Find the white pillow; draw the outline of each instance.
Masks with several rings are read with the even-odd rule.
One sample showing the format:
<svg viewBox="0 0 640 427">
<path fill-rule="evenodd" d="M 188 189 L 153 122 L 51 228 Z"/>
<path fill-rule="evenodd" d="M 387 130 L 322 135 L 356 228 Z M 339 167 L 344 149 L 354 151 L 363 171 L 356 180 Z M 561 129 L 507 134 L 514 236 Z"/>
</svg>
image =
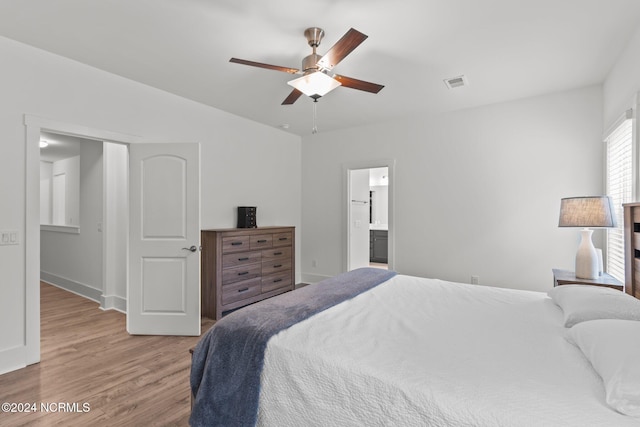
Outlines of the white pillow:
<svg viewBox="0 0 640 427">
<path fill-rule="evenodd" d="M 606 287 L 583 285 L 559 285 L 547 293 L 557 305 L 563 310 L 565 327 L 571 327 L 576 324 L 587 320 L 608 319 L 640 320 L 640 301 L 633 297 L 621 291 Z"/>
<path fill-rule="evenodd" d="M 580 349 L 603 380 L 606 393 L 606 401 L 609 406 L 623 414 L 640 419 L 640 322 L 636 321 L 609 319 L 584 322 L 579 324 L 570 329 L 569 337 Z"/>
</svg>

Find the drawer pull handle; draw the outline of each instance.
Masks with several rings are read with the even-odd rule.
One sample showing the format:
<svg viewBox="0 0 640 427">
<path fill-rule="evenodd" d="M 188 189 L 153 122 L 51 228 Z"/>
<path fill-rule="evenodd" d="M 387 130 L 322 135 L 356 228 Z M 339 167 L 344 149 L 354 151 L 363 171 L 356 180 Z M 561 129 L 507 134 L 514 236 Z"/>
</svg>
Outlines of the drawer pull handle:
<svg viewBox="0 0 640 427">
<path fill-rule="evenodd" d="M 249 290 L 249 288 L 242 288 L 244 289 L 239 289 L 238 292 L 240 293 L 245 292 Z"/>
<path fill-rule="evenodd" d="M 260 239 L 262 240 L 257 240 L 257 243 L 265 243 L 268 241 L 265 239 Z"/>
<path fill-rule="evenodd" d="M 248 257 L 244 257 L 242 258 L 238 258 L 238 261 L 246 261 L 250 259 Z"/>
<path fill-rule="evenodd" d="M 241 276 L 246 275 L 250 273 L 247 271 L 243 271 L 245 272 L 240 272 L 236 275 Z"/>
<path fill-rule="evenodd" d="M 277 268 L 278 268 L 282 267 L 282 264 L 277 264 L 272 267 Z"/>
<path fill-rule="evenodd" d="M 284 241 L 289 239 L 285 237 L 284 237 L 279 238 L 280 241 Z"/>
<path fill-rule="evenodd" d="M 232 242 L 231 245 L 234 246 L 242 245 L 244 243 L 242 242 Z"/>
<path fill-rule="evenodd" d="M 284 253 L 282 252 L 274 252 L 273 255 L 276 256 L 281 255 Z"/>
<path fill-rule="evenodd" d="M 276 279 L 272 281 L 274 282 L 273 283 L 281 282 L 283 279 Z"/>
</svg>

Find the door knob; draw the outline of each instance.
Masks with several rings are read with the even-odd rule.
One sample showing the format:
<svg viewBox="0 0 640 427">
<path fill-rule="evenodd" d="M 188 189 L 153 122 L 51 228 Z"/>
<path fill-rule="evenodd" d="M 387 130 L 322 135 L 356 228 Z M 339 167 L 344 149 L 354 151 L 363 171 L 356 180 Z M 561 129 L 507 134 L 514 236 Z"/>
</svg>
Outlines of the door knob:
<svg viewBox="0 0 640 427">
<path fill-rule="evenodd" d="M 192 247 L 186 248 L 187 247 L 181 249 L 183 250 L 187 250 L 192 252 L 196 252 L 197 251 L 197 247 L 194 245 L 190 246 Z"/>
</svg>

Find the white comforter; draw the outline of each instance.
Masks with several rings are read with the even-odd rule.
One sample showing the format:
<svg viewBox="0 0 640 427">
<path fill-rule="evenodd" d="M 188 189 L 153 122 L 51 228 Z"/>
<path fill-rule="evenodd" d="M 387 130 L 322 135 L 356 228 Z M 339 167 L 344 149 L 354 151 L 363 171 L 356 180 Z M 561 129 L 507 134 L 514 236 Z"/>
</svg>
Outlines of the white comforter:
<svg viewBox="0 0 640 427">
<path fill-rule="evenodd" d="M 589 426 L 639 426 L 640 422 L 617 413 L 606 405 L 601 380 L 577 347 L 566 341 L 561 312 L 545 294 L 455 283 L 399 275 L 374 289 L 316 315 L 274 336 L 268 343 L 263 371 L 258 419 L 261 426 Z"/>
</svg>

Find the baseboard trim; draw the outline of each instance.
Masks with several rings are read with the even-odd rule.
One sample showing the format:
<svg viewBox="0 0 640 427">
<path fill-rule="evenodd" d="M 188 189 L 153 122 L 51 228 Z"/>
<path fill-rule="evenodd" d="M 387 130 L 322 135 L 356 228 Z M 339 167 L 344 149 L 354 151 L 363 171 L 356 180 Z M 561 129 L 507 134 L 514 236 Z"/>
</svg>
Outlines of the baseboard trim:
<svg viewBox="0 0 640 427">
<path fill-rule="evenodd" d="M 302 281 L 303 283 L 314 284 L 326 279 L 333 277 L 334 276 L 320 275 L 318 274 L 302 273 Z"/>
<path fill-rule="evenodd" d="M 40 280 L 52 285 L 73 293 L 99 303 L 101 302 L 102 293 L 101 290 L 94 288 L 88 285 L 84 284 L 43 271 L 40 271 Z"/>
<path fill-rule="evenodd" d="M 103 310 L 115 310 L 120 312 L 126 315 L 126 299 L 122 297 L 114 295 L 106 296 L 102 295 L 100 298 L 100 308 Z"/>
<path fill-rule="evenodd" d="M 19 347 L 10 348 L 0 351 L 0 375 L 23 368 L 27 366 L 26 361 L 26 346 L 17 346 Z"/>
</svg>

